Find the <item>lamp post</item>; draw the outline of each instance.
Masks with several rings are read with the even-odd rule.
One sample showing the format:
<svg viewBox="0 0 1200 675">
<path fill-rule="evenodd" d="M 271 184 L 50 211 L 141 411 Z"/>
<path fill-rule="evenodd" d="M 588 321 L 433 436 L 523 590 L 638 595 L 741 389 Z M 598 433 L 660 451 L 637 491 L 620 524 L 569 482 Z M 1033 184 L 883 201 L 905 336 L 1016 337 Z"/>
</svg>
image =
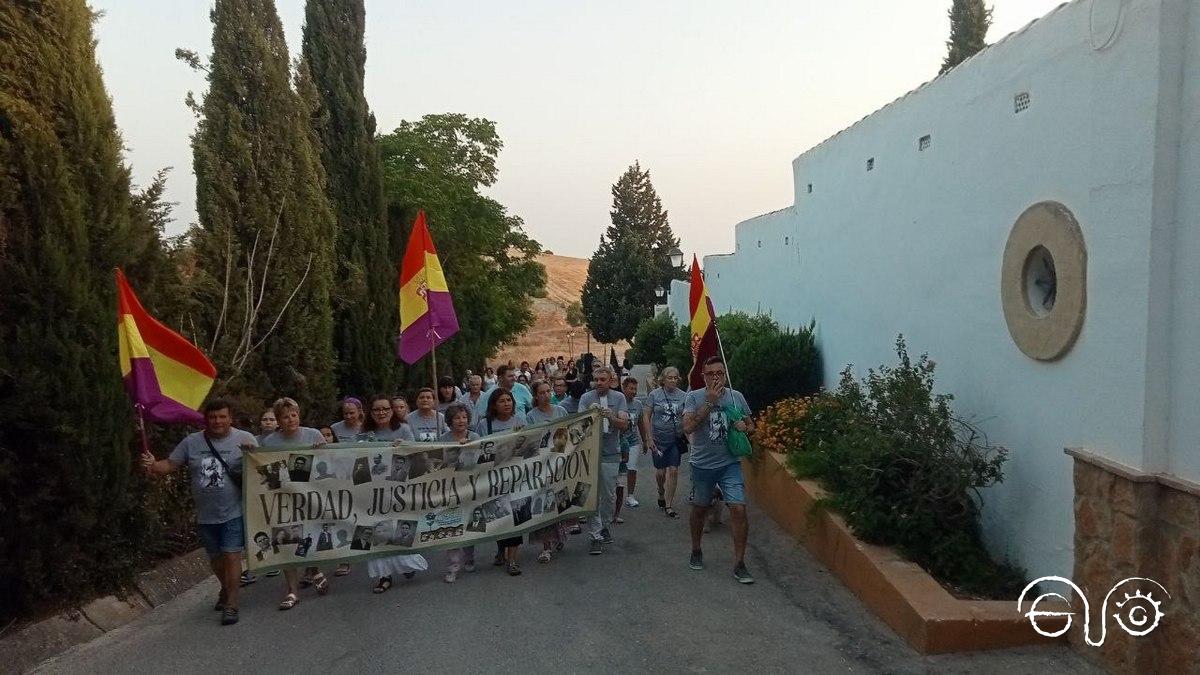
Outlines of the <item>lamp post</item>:
<svg viewBox="0 0 1200 675">
<path fill-rule="evenodd" d="M 666 295 L 666 291 L 662 285 L 659 285 L 655 290 L 656 297 L 660 300 L 664 299 L 665 295 Z"/>
<path fill-rule="evenodd" d="M 682 268 L 683 264 L 683 254 L 681 250 L 677 248 L 673 248 L 668 254 L 671 266 L 676 269 Z"/>
</svg>

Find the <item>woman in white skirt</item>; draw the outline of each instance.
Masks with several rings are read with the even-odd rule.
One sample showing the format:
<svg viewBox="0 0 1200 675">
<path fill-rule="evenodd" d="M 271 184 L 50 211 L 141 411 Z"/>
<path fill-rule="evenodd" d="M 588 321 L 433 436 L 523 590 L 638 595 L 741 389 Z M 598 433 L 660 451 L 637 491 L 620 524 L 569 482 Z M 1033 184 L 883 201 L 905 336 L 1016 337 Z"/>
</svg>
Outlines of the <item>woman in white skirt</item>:
<svg viewBox="0 0 1200 675">
<path fill-rule="evenodd" d="M 370 415 L 359 437 L 359 441 L 392 441 L 396 443 L 413 438 L 411 431 L 405 423 L 393 419 L 393 409 L 388 396 L 372 396 L 369 410 Z M 393 586 L 392 576 L 399 574 L 411 579 L 418 571 L 428 570 L 428 562 L 421 554 L 401 554 L 369 560 L 367 566 L 369 576 L 378 580 L 373 590 L 375 594 L 384 593 Z M 401 527 L 398 521 L 397 528 Z"/>
</svg>

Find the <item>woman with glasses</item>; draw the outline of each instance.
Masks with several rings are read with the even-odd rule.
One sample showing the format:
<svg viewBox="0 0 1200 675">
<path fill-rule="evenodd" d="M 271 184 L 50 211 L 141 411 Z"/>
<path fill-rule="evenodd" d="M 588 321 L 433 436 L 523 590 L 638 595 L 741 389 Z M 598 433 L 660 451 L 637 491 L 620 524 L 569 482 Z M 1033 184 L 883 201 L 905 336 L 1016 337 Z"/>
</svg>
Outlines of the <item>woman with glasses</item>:
<svg viewBox="0 0 1200 675">
<path fill-rule="evenodd" d="M 371 397 L 369 418 L 357 440 L 364 442 L 390 441 L 397 444 L 403 441 L 413 441 L 413 435 L 408 425 L 396 419 L 393 412 L 392 402 L 385 396 L 379 395 Z M 370 577 L 378 580 L 373 590 L 375 594 L 381 594 L 389 590 L 393 584 L 393 575 L 400 574 L 407 578 L 412 578 L 416 572 L 428 569 L 428 562 L 421 554 L 400 554 L 382 558 L 376 558 L 368 561 L 367 568 Z"/>
</svg>

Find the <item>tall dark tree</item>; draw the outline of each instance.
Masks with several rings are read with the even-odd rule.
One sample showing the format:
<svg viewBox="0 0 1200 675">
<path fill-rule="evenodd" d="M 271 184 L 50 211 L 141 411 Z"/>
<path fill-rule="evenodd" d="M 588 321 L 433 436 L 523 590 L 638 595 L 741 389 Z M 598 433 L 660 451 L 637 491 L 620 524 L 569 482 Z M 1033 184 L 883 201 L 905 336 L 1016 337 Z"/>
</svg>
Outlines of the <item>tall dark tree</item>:
<svg viewBox="0 0 1200 675">
<path fill-rule="evenodd" d="M 395 364 L 393 338 L 397 321 L 396 264 L 390 256 L 380 159 L 375 141 L 376 122 L 364 96 L 365 48 L 365 13 L 363 0 L 307 0 L 302 52 L 316 90 L 318 107 L 312 123 L 320 142 L 321 159 L 326 173 L 329 198 L 337 220 L 337 288 L 334 294 L 334 346 L 339 359 L 338 384 L 340 392 L 366 394 L 393 387 Z"/>
<path fill-rule="evenodd" d="M 0 3 L 0 299 L 0 524 L 0 618 L 111 589 L 130 578 L 153 532 L 153 521 L 142 512 L 145 480 L 131 470 L 131 406 L 122 388 L 117 360 L 113 266 L 129 266 L 161 245 L 156 232 L 144 218 L 132 218 L 129 172 L 121 157 L 121 141 L 95 55 L 92 14 L 83 0 Z M 139 269 L 130 277 L 135 284 L 151 286 L 154 269 Z"/>
<path fill-rule="evenodd" d="M 946 43 L 948 52 L 939 73 L 944 73 L 976 54 L 987 46 L 986 37 L 992 21 L 992 9 L 985 6 L 984 0 L 954 0 L 949 13 L 951 27 L 950 38 Z"/>
<path fill-rule="evenodd" d="M 655 289 L 659 286 L 668 286 L 671 279 L 684 279 L 684 273 L 670 265 L 670 252 L 680 245 L 669 224 L 668 216 L 651 182 L 650 173 L 634 162 L 612 187 L 613 202 L 611 224 L 601 238 L 599 247 L 591 259 L 581 298 L 589 329 L 601 342 L 610 343 L 632 338 L 640 322 L 651 317 L 656 300 Z"/>
<path fill-rule="evenodd" d="M 496 159 L 502 146 L 493 121 L 456 114 L 428 115 L 415 122 L 403 121 L 396 130 L 379 138 L 388 204 L 393 258 L 400 260 L 418 209 L 424 209 L 456 307 L 461 331 L 436 351 L 440 373 L 460 373 L 468 367 L 478 371 L 500 346 L 519 337 L 533 322 L 532 298 L 545 296 L 546 270 L 536 258 L 541 246 L 524 233 L 521 218 L 508 213 L 504 206 L 479 192 L 497 179 Z M 428 383 L 428 357 L 410 367 L 402 367 L 401 383 L 411 387 Z"/>
<path fill-rule="evenodd" d="M 190 234 L 195 256 L 194 295 L 203 311 L 190 318 L 220 372 L 218 391 L 239 400 L 245 408 L 260 406 L 279 395 L 296 397 L 312 420 L 327 414 L 334 398 L 333 311 L 331 300 L 337 235 L 312 122 L 318 99 L 305 61 L 301 61 L 294 87 L 284 34 L 272 0 L 217 0 L 213 11 L 213 52 L 206 68 L 194 54 L 179 50 L 180 57 L 207 72 L 208 90 L 201 104 L 194 105 L 201 117 L 193 142 L 199 224 Z"/>
</svg>

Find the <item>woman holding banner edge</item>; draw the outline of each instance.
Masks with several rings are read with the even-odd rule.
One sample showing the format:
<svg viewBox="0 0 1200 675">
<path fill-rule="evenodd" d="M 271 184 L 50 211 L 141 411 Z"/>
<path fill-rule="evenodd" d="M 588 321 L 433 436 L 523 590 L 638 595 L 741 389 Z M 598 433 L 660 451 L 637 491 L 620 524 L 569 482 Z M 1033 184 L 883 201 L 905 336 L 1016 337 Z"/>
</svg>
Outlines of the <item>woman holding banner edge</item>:
<svg viewBox="0 0 1200 675">
<path fill-rule="evenodd" d="M 466 404 L 458 403 L 448 407 L 445 412 L 445 419 L 450 429 L 439 438 L 439 442 L 465 444 L 481 437 L 469 428 L 472 412 Z M 443 580 L 447 583 L 455 583 L 460 569 L 470 572 L 475 572 L 475 545 L 448 550 L 448 564 Z M 472 522 L 486 525 L 480 522 L 482 510 L 476 506 Z M 473 523 L 467 523 L 467 529 L 471 529 Z"/>
<path fill-rule="evenodd" d="M 526 423 L 525 417 L 516 410 L 516 401 L 511 391 L 498 387 L 490 393 L 485 416 L 478 421 L 476 431 L 481 437 L 507 433 L 524 427 Z M 506 565 L 508 574 L 513 577 L 521 574 L 519 563 L 519 548 L 523 539 L 518 536 L 498 540 L 496 557 L 493 564 L 497 566 Z"/>
<path fill-rule="evenodd" d="M 413 432 L 407 424 L 395 422 L 391 403 L 386 396 L 378 395 L 372 397 L 370 410 L 371 414 L 370 420 L 359 440 L 390 441 L 397 443 L 404 440 L 413 441 Z M 393 585 L 392 575 L 401 574 L 406 578 L 412 578 L 416 572 L 428 569 L 428 561 L 421 554 L 400 554 L 369 560 L 367 564 L 368 576 L 379 579 L 372 591 L 377 595 L 388 591 Z M 370 439 L 365 436 L 369 431 Z"/>
</svg>

